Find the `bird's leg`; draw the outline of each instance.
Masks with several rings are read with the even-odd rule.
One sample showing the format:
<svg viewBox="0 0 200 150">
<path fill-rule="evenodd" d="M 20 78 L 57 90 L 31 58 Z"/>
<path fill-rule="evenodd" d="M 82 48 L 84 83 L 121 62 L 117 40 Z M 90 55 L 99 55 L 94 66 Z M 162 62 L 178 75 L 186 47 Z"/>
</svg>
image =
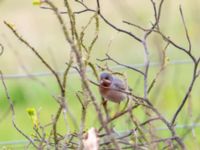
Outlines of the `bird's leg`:
<svg viewBox="0 0 200 150">
<path fill-rule="evenodd" d="M 109 118 L 109 112 L 107 106 L 107 100 L 105 100 L 102 96 L 102 103 L 106 116 L 107 121 Z"/>
<path fill-rule="evenodd" d="M 129 97 L 126 101 L 126 102 L 122 110 L 121 109 L 121 113 L 123 110 L 124 112 L 127 107 L 129 102 Z"/>
<path fill-rule="evenodd" d="M 117 116 L 120 112 L 119 109 L 120 111 L 120 102 L 116 104 L 116 107 L 115 112 L 113 116 Z"/>
</svg>

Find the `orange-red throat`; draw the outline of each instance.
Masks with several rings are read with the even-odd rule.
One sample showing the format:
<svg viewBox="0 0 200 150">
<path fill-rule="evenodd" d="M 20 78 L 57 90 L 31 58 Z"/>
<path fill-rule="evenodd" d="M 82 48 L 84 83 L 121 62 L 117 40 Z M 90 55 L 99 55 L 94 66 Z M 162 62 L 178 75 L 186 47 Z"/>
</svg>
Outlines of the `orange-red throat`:
<svg viewBox="0 0 200 150">
<path fill-rule="evenodd" d="M 111 81 L 106 79 L 102 79 L 100 82 L 100 85 L 104 87 L 109 87 L 111 85 Z"/>
</svg>

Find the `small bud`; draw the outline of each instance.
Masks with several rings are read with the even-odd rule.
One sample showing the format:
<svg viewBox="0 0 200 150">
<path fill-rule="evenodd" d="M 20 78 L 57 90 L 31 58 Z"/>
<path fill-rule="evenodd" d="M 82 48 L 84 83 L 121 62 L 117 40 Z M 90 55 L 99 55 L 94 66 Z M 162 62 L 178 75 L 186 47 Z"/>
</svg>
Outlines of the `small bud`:
<svg viewBox="0 0 200 150">
<path fill-rule="evenodd" d="M 169 57 L 165 57 L 164 64 L 164 66 L 168 65 L 170 60 Z"/>
<path fill-rule="evenodd" d="M 39 123 L 37 115 L 35 108 L 27 108 L 27 110 L 26 110 L 32 121 L 35 127 L 38 127 L 38 121 Z"/>
<path fill-rule="evenodd" d="M 36 6 L 40 6 L 44 1 L 45 0 L 33 0 L 32 3 L 32 4 Z"/>
<path fill-rule="evenodd" d="M 130 144 L 134 144 L 136 142 L 133 140 L 134 139 L 130 140 L 129 141 Z"/>
</svg>

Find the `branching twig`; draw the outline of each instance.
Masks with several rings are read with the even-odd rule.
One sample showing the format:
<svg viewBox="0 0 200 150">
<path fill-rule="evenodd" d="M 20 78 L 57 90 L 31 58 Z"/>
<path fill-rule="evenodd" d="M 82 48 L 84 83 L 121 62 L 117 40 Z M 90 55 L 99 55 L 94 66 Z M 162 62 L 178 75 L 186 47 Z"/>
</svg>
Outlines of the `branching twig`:
<svg viewBox="0 0 200 150">
<path fill-rule="evenodd" d="M 105 61 L 111 61 L 115 63 L 120 66 L 122 66 L 129 69 L 133 70 L 141 74 L 142 75 L 144 75 L 144 73 L 140 70 L 131 66 L 123 64 L 112 58 L 110 55 L 106 54 L 106 58 L 102 59 L 97 59 L 97 60 L 102 62 Z"/>
<path fill-rule="evenodd" d="M 52 145 L 57 150 L 61 148 L 64 149 L 83 149 L 83 135 L 85 131 L 87 114 L 89 107 L 87 106 L 91 103 L 95 109 L 94 114 L 99 122 L 99 132 L 104 130 L 104 134 L 98 136 L 102 139 L 99 146 L 103 149 L 111 149 L 115 150 L 126 149 L 133 149 L 151 148 L 155 145 L 157 146 L 164 142 L 164 146 L 169 142 L 173 149 L 179 146 L 182 150 L 186 148 L 182 140 L 177 134 L 174 126 L 177 118 L 184 106 L 191 92 L 196 81 L 200 74 L 199 65 L 200 61 L 200 57 L 196 57 L 192 52 L 192 45 L 181 6 L 179 8 L 184 29 L 188 44 L 188 48 L 184 48 L 163 33 L 160 28 L 161 16 L 163 9 L 164 0 L 157 1 L 149 0 L 152 6 L 152 12 L 153 20 L 148 28 L 126 21 L 122 22 L 133 27 L 142 32 L 142 36 L 141 37 L 130 31 L 118 26 L 111 21 L 104 15 L 100 0 L 96 0 L 96 8 L 89 8 L 83 0 L 75 0 L 75 4 L 81 5 L 82 9 L 74 11 L 70 1 L 66 0 L 63 0 L 66 11 L 60 11 L 58 7 L 50 0 L 43 0 L 42 3 L 48 6 L 41 6 L 42 9 L 53 11 L 59 23 L 65 38 L 67 46 L 70 46 L 70 59 L 67 64 L 65 71 L 61 73 L 62 80 L 59 75 L 29 42 L 28 42 L 8 23 L 5 20 L 4 23 L 14 34 L 20 42 L 26 45 L 41 61 L 45 65 L 55 78 L 60 89 L 60 95 L 55 98 L 59 105 L 59 107 L 51 123 L 38 129 L 35 129 L 35 141 L 34 141 L 20 130 L 15 123 L 15 116 L 14 107 L 10 98 L 2 73 L 0 71 L 1 78 L 8 101 L 10 105 L 10 109 L 12 113 L 12 122 L 14 126 L 24 137 L 28 139 L 35 148 L 42 149 L 46 148 L 49 149 Z M 107 67 L 98 66 L 103 70 L 107 70 L 113 73 L 113 71 L 108 67 L 107 62 L 111 62 L 119 66 L 137 73 L 143 77 L 143 90 L 141 96 L 134 95 L 132 91 L 126 91 L 115 89 L 113 89 L 119 92 L 125 93 L 131 101 L 129 101 L 130 105 L 122 110 L 117 112 L 114 116 L 104 106 L 106 113 L 103 112 L 97 96 L 95 94 L 90 83 L 94 84 L 96 88 L 99 88 L 99 75 L 95 65 L 90 59 L 94 46 L 98 39 L 100 22 L 99 21 L 103 22 L 111 28 L 130 37 L 135 42 L 137 41 L 143 48 L 143 53 L 144 59 L 143 66 L 144 66 L 143 70 L 132 66 L 121 63 L 119 60 L 113 58 L 109 55 L 105 54 L 106 58 L 97 60 L 101 62 L 106 62 Z M 161 113 L 159 108 L 157 108 L 149 97 L 149 93 L 154 87 L 159 75 L 166 68 L 166 54 L 165 54 L 168 44 L 183 52 L 190 58 L 193 65 L 193 72 L 191 81 L 185 94 L 173 117 L 171 122 Z M 71 112 L 70 112 L 68 104 L 68 83 L 68 74 L 71 68 L 74 68 L 78 72 L 81 83 L 81 92 L 76 91 L 76 97 L 80 103 L 82 112 L 80 121 L 79 123 Z M 154 33 L 160 35 L 167 43 L 167 45 L 162 52 L 162 63 L 159 70 L 151 82 L 149 82 L 149 74 L 151 61 L 150 56 L 151 54 L 149 42 Z M 112 128 L 109 125 L 121 117 L 125 117 L 127 113 L 131 127 L 126 133 L 120 134 Z M 154 121 L 161 121 L 168 129 L 171 134 L 172 135 L 168 138 L 159 137 L 154 131 Z M 68 132 L 63 135 L 57 132 L 57 124 L 62 112 L 63 110 L 64 119 L 66 126 Z M 80 14 L 84 14 L 86 13 L 92 13 L 89 19 L 79 32 L 80 26 L 76 22 Z M 142 123 L 132 111 L 136 109 L 142 109 L 148 118 Z M 93 24 L 95 28 L 95 32 L 92 39 L 88 45 L 85 43 L 87 31 Z M 77 131 L 71 133 L 67 119 L 68 114 L 72 122 Z M 87 72 L 88 68 L 92 70 L 92 74 L 95 78 L 95 82 L 89 79 Z M 47 137 L 44 128 L 48 127 L 52 126 L 52 127 L 49 137 Z M 3 53 L 4 47 L 0 44 L 1 54 Z M 65 16 L 68 24 L 66 24 L 63 16 Z M 145 128 L 148 128 L 148 132 L 144 132 Z M 133 137 L 135 143 L 131 143 Z M 120 71 L 115 73 L 121 75 Z M 37 146 L 35 142 L 40 143 Z"/>
<path fill-rule="evenodd" d="M 186 102 L 192 90 L 194 84 L 197 78 L 196 73 L 197 75 L 197 68 L 198 64 L 196 64 L 194 65 L 193 76 L 189 86 L 183 99 L 181 103 L 173 116 L 171 123 L 173 125 L 174 125 L 178 115 L 182 109 Z"/>
<path fill-rule="evenodd" d="M 6 96 L 7 99 L 10 106 L 10 108 L 12 115 L 12 123 L 15 129 L 22 135 L 36 148 L 38 148 L 36 144 L 35 144 L 33 139 L 32 139 L 27 135 L 16 125 L 15 120 L 15 112 L 13 103 L 8 92 L 8 90 L 6 84 L 5 84 L 2 72 L 0 71 L 1 80 L 3 85 Z"/>
<path fill-rule="evenodd" d="M 4 23 L 14 34 L 17 38 L 29 48 L 33 51 L 31 52 L 35 52 L 34 53 L 42 62 L 52 73 L 55 77 L 58 83 L 61 90 L 61 91 L 65 91 L 64 90 L 62 86 L 62 84 L 57 73 L 56 72 L 44 59 L 45 58 L 41 58 L 43 57 L 38 53 L 34 47 L 33 47 L 20 35 L 18 33 L 8 22 L 4 21 Z"/>
<path fill-rule="evenodd" d="M 148 89 L 148 93 L 149 93 L 155 84 L 158 77 L 164 69 L 165 69 L 168 62 L 166 61 L 169 61 L 165 58 L 167 58 L 166 55 L 166 50 L 169 45 L 169 43 L 168 42 L 164 49 L 163 51 L 162 49 L 162 61 L 161 66 L 158 72 L 157 72 L 155 77 L 150 84 Z"/>
<path fill-rule="evenodd" d="M 181 6 L 179 7 L 180 11 L 181 17 L 185 31 L 188 42 L 189 47 L 188 50 L 184 48 L 182 48 L 173 43 L 171 40 L 167 40 L 171 43 L 176 47 L 186 53 L 192 60 L 194 65 L 193 70 L 192 79 L 189 86 L 183 99 L 182 100 L 182 101 L 178 108 L 173 116 L 171 123 L 173 125 L 174 125 L 177 117 L 180 112 L 185 104 L 191 92 L 195 82 L 198 76 L 198 72 L 197 69 L 199 65 L 199 61 L 200 59 L 196 59 L 194 55 L 191 52 L 191 45 L 190 38 L 188 34 L 188 32 L 185 21 L 182 10 Z"/>
</svg>

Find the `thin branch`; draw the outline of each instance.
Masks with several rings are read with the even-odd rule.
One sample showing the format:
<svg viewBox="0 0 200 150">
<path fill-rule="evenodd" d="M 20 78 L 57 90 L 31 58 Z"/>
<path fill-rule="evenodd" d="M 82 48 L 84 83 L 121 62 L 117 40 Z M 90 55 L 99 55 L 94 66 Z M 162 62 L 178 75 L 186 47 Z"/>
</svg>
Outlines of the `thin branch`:
<svg viewBox="0 0 200 150">
<path fill-rule="evenodd" d="M 58 75 L 54 69 L 43 59 L 45 58 L 41 58 L 43 57 L 38 53 L 34 47 L 32 47 L 25 39 L 24 40 L 22 36 L 18 34 L 18 32 L 11 26 L 13 25 L 11 25 L 5 21 L 4 22 L 4 23 L 14 34 L 17 38 L 29 48 L 33 51 L 31 52 L 35 52 L 34 53 L 41 61 L 52 73 L 55 77 L 58 83 L 61 90 L 61 91 L 65 91 L 64 90 L 62 86 L 62 84 Z"/>
<path fill-rule="evenodd" d="M 145 36 L 144 40 L 145 39 L 153 32 L 156 27 L 159 29 L 159 25 L 161 14 L 162 7 L 164 2 L 164 0 L 161 0 L 159 4 L 158 13 L 157 11 L 155 3 L 153 0 L 151 0 L 151 2 L 153 6 L 154 13 L 155 21 L 151 28 L 150 28 L 148 32 L 146 32 L 144 38 Z"/>
<path fill-rule="evenodd" d="M 135 27 L 143 31 L 148 31 L 148 29 L 146 29 L 139 25 L 137 25 L 133 23 L 123 20 L 122 22 L 128 25 L 134 26 Z"/>
<path fill-rule="evenodd" d="M 195 57 L 192 53 L 191 55 L 191 44 L 188 32 L 185 21 L 182 10 L 181 5 L 179 8 L 181 16 L 181 17 L 184 27 L 186 34 L 187 39 L 189 44 L 189 46 L 188 50 L 184 48 L 182 48 L 178 46 L 170 40 L 168 40 L 170 43 L 179 49 L 185 52 L 192 60 L 194 64 L 192 79 L 185 95 L 181 103 L 173 116 L 171 123 L 173 125 L 174 125 L 177 118 L 180 112 L 184 106 L 192 90 L 194 84 L 198 76 L 198 72 L 197 70 L 199 63 L 200 58 L 199 60 L 198 58 L 197 61 Z"/>
<path fill-rule="evenodd" d="M 45 1 L 46 5 L 47 3 L 53 11 L 57 18 L 62 28 L 63 33 L 67 42 L 69 42 L 71 44 L 72 42 L 69 36 L 69 34 L 64 22 L 64 21 L 61 16 L 56 6 L 51 2 L 47 0 Z M 61 104 L 58 110 L 54 119 L 53 128 L 54 139 L 55 145 L 55 149 L 58 149 L 57 144 L 58 144 L 57 133 L 57 122 L 59 118 L 62 111 L 62 107 L 63 107 Z M 65 98 L 64 100 L 65 94 L 65 89 L 64 89 L 61 91 L 62 101 L 63 99 L 62 104 L 64 104 L 66 107 L 65 101 L 64 103 Z M 68 72 L 68 69 L 65 71 Z M 73 24 L 75 23 L 70 22 Z M 64 85 L 66 84 L 64 83 L 63 83 Z M 65 76 L 64 79 L 65 81 Z M 62 87 L 62 84 L 61 85 Z"/>
<path fill-rule="evenodd" d="M 158 110 L 154 107 L 153 106 L 150 101 L 147 102 L 151 105 L 148 107 L 146 107 L 152 110 L 160 119 L 167 127 L 170 131 L 172 135 L 172 136 L 176 136 L 176 133 L 173 126 L 164 118 Z M 185 146 L 181 139 L 179 139 L 181 138 L 177 136 L 176 140 L 175 138 L 176 141 L 180 146 L 183 150 L 185 150 Z"/>
<path fill-rule="evenodd" d="M 6 84 L 5 84 L 3 75 L 1 71 L 0 72 L 1 80 L 3 85 L 7 100 L 8 100 L 10 107 L 10 109 L 12 113 L 12 123 L 15 129 L 29 141 L 36 149 L 38 148 L 36 144 L 34 143 L 33 139 L 32 139 L 28 136 L 20 129 L 19 128 L 16 124 L 15 121 L 15 112 L 13 103 L 8 92 L 8 90 Z"/>
<path fill-rule="evenodd" d="M 183 24 L 186 36 L 188 43 L 189 47 L 188 45 L 188 52 L 190 53 L 192 48 L 191 43 L 191 41 L 188 33 L 188 29 L 187 29 L 184 17 L 181 6 L 180 4 L 179 8 L 181 16 L 181 17 Z"/>
<path fill-rule="evenodd" d="M 97 11 L 93 9 L 88 8 L 87 6 L 82 3 L 83 2 L 77 1 L 82 4 L 82 6 L 86 7 L 85 8 L 84 10 L 76 12 L 73 13 L 78 14 L 86 12 L 95 12 L 95 13 L 97 12 L 101 18 L 107 25 L 111 26 L 111 27 L 119 32 L 125 33 L 126 34 L 134 38 L 136 41 L 141 42 L 142 42 L 142 40 L 131 32 L 125 30 L 118 27 L 113 24 L 103 16 L 99 9 Z M 98 7 L 99 5 L 99 1 L 97 1 Z M 51 10 L 53 9 L 50 8 L 46 8 Z M 65 13 L 67 13 L 66 11 Z"/>
<path fill-rule="evenodd" d="M 167 62 L 166 57 L 166 50 L 169 45 L 169 44 L 168 42 L 162 51 L 162 61 L 161 66 L 158 72 L 157 72 L 155 77 L 150 84 L 149 89 L 148 87 L 148 92 L 149 94 L 151 90 L 155 84 L 157 79 L 161 73 L 162 72 L 165 70 L 167 64 L 166 60 Z"/>
<path fill-rule="evenodd" d="M 151 2 L 153 7 L 154 13 L 154 17 L 156 21 L 158 18 L 157 10 L 156 6 L 156 2 L 155 4 L 154 0 L 151 0 Z"/>
<path fill-rule="evenodd" d="M 165 40 L 175 47 L 176 48 L 182 51 L 188 55 L 189 57 L 190 55 L 190 59 L 191 58 L 193 62 L 196 62 L 196 58 L 185 48 L 179 45 L 173 41 L 167 36 L 165 35 L 161 32 L 157 30 L 154 30 L 154 32 L 160 34 L 163 38 Z"/>
<path fill-rule="evenodd" d="M 148 95 L 148 80 L 147 80 L 149 68 L 150 61 L 149 58 L 149 53 L 146 42 L 146 39 L 147 35 L 151 32 L 147 32 L 144 37 L 144 39 L 142 43 L 144 48 L 144 64 L 145 68 L 144 75 L 144 99 L 147 99 Z"/>
<path fill-rule="evenodd" d="M 5 21 L 4 22 L 4 23 L 15 35 L 19 40 L 32 50 L 33 53 L 34 51 L 34 53 L 41 61 L 52 73 L 55 77 L 59 86 L 61 93 L 62 97 L 64 97 L 65 93 L 65 89 L 63 87 L 60 79 L 58 74 L 56 72 L 42 57 L 36 50 L 36 49 L 29 44 L 24 38 L 23 40 L 23 37 L 18 34 L 16 30 L 11 26 L 13 25 L 11 25 Z M 54 130 L 55 143 L 57 143 L 56 125 L 58 119 L 60 115 L 62 108 L 62 107 L 61 105 L 57 112 L 56 117 L 54 120 L 53 130 Z M 48 1 L 44 1 L 47 2 L 48 4 Z"/>
<path fill-rule="evenodd" d="M 108 25 L 117 31 L 120 32 L 124 33 L 135 39 L 137 41 L 141 43 L 143 41 L 141 39 L 131 32 L 127 31 L 116 26 L 109 21 L 100 13 L 99 15 L 107 25 Z"/>
<path fill-rule="evenodd" d="M 125 114 L 130 111 L 131 111 L 139 106 L 139 104 L 137 104 L 132 106 L 131 106 L 125 110 L 117 113 L 112 117 L 107 120 L 106 123 L 107 124 L 117 119 L 122 116 L 124 116 L 124 114 Z M 102 130 L 102 126 L 101 126 L 98 131 L 101 131 Z"/>
<path fill-rule="evenodd" d="M 63 84 L 62 82 L 63 86 L 63 87 L 65 90 L 66 92 L 66 86 L 67 76 L 71 67 L 73 63 L 73 62 L 70 58 L 70 62 L 69 62 L 67 67 L 64 72 L 63 77 Z"/>
<path fill-rule="evenodd" d="M 4 50 L 4 46 L 0 43 L 0 56 L 3 54 Z"/>
<path fill-rule="evenodd" d="M 102 61 L 107 61 L 108 60 L 113 62 L 120 66 L 122 66 L 129 69 L 133 70 L 139 73 L 144 76 L 144 72 L 143 72 L 140 70 L 131 66 L 123 64 L 116 60 L 111 57 L 110 55 L 106 54 L 106 58 L 104 59 L 96 59 L 99 61 L 104 62 Z"/>
<path fill-rule="evenodd" d="M 85 10 L 76 11 L 72 13 L 77 14 L 81 14 L 85 12 L 89 12 L 89 10 L 87 9 L 83 9 Z M 52 10 L 52 8 L 44 6 L 40 6 L 41 9 L 48 10 Z M 59 11 L 60 14 L 67 14 L 69 12 L 63 11 Z"/>
<path fill-rule="evenodd" d="M 197 72 L 197 68 L 198 64 L 196 65 L 195 63 L 193 73 L 193 77 L 188 88 L 186 93 L 181 103 L 173 116 L 171 123 L 173 125 L 175 125 L 175 122 L 180 112 L 184 106 L 191 92 L 196 79 L 197 79 L 196 72 Z"/>
<path fill-rule="evenodd" d="M 176 140 L 177 137 L 175 136 L 167 138 L 163 138 L 151 141 L 147 143 L 137 144 L 135 144 L 131 145 L 130 143 L 126 143 L 124 144 L 130 145 L 132 146 L 128 146 L 121 148 L 124 149 L 128 149 L 132 148 L 136 149 L 134 148 L 138 149 L 138 147 L 142 146 L 146 146 L 151 145 L 155 143 L 165 142 L 171 140 L 169 141 Z"/>
</svg>

